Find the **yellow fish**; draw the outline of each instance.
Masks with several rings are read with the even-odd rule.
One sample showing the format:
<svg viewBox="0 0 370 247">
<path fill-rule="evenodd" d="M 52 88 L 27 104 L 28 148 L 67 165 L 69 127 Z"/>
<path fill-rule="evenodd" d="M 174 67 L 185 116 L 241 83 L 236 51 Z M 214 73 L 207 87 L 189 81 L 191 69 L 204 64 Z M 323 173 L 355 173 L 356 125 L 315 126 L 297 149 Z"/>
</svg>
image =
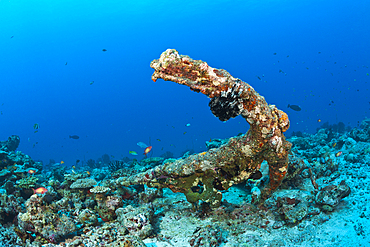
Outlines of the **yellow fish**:
<svg viewBox="0 0 370 247">
<path fill-rule="evenodd" d="M 64 164 L 66 162 L 62 161 L 61 160 L 60 164 Z"/>
</svg>

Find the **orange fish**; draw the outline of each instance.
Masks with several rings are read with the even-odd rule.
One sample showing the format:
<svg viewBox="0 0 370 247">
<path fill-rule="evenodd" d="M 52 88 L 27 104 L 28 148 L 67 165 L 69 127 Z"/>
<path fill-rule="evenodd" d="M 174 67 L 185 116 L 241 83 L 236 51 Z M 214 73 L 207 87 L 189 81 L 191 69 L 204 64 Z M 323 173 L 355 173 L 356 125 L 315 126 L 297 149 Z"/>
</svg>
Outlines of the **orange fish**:
<svg viewBox="0 0 370 247">
<path fill-rule="evenodd" d="M 27 171 L 29 172 L 28 173 L 32 175 L 32 174 L 36 173 L 36 170 L 31 169 Z"/>
<path fill-rule="evenodd" d="M 92 174 L 88 171 L 85 172 L 89 175 Z"/>
<path fill-rule="evenodd" d="M 145 157 L 147 157 L 147 154 L 152 150 L 152 146 L 149 146 L 145 148 L 144 153 Z"/>
<path fill-rule="evenodd" d="M 336 153 L 335 156 L 335 157 L 339 157 L 342 153 L 342 151 L 340 151 Z"/>
<path fill-rule="evenodd" d="M 35 189 L 37 190 L 33 189 L 35 195 L 36 194 L 43 194 L 47 192 L 48 190 L 47 189 L 43 187 L 38 187 L 40 188 Z"/>
<path fill-rule="evenodd" d="M 64 164 L 66 162 L 62 161 L 61 160 L 60 164 Z"/>
<path fill-rule="evenodd" d="M 335 147 L 337 143 L 334 143 L 332 147 L 334 148 Z"/>
</svg>

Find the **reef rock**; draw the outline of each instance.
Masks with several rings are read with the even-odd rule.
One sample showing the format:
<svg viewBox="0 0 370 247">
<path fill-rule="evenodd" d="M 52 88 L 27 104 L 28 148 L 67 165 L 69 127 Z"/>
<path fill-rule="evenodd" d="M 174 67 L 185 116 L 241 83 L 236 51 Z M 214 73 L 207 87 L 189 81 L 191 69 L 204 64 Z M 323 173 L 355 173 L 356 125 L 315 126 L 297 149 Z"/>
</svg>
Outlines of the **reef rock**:
<svg viewBox="0 0 370 247">
<path fill-rule="evenodd" d="M 18 148 L 20 141 L 20 140 L 19 136 L 15 135 L 13 135 L 9 137 L 7 141 L 1 141 L 0 144 L 0 150 L 7 151 L 7 152 L 14 151 Z"/>
<path fill-rule="evenodd" d="M 343 179 L 339 185 L 329 185 L 321 189 L 317 194 L 315 199 L 316 203 L 323 206 L 323 205 L 327 205 L 333 207 L 337 206 L 341 200 L 342 199 L 346 197 L 350 194 L 351 190 L 344 180 Z"/>
<path fill-rule="evenodd" d="M 139 237 L 143 239 L 151 235 L 153 229 L 151 224 L 152 218 L 154 213 L 153 210 L 145 205 L 140 206 L 142 207 L 134 208 L 130 204 L 128 207 L 116 209 L 116 213 L 118 222 L 125 226 L 130 233 L 131 234 Z"/>
</svg>

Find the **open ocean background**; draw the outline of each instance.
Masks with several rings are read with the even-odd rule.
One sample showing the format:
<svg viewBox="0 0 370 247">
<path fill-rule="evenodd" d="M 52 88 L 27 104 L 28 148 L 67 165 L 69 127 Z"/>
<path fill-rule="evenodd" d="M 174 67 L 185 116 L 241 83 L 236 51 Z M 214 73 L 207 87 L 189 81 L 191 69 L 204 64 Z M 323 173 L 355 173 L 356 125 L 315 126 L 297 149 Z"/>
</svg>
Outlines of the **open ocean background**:
<svg viewBox="0 0 370 247">
<path fill-rule="evenodd" d="M 19 150 L 37 160 L 42 160 L 47 164 L 50 158 L 73 166 L 76 160 L 96 159 L 105 154 L 111 155 L 111 159 L 120 159 L 126 156 L 141 159 L 143 150 L 135 144 L 140 141 L 153 146 L 152 155 L 157 157 L 169 150 L 177 157 L 190 148 L 196 152 L 206 151 L 205 142 L 211 138 L 226 138 L 248 130 L 249 124 L 240 116 L 225 123 L 214 117 L 209 109 L 207 96 L 192 92 L 186 87 L 160 80 L 155 83 L 151 80 L 150 62 L 168 48 L 175 48 L 182 54 L 205 61 L 212 67 L 221 68 L 248 83 L 271 104 L 288 113 L 291 123 L 287 136 L 294 131 L 313 133 L 325 122 L 332 124 L 342 122 L 347 126 L 355 127 L 366 117 L 370 117 L 370 45 L 370 1 L 318 0 L 225 1 L 218 0 L 208 1 L 86 1 L 0 0 L 0 140 L 6 140 L 11 134 L 19 135 L 21 139 Z M 297 112 L 287 108 L 288 103 L 301 105 L 302 111 Z M 41 127 L 36 134 L 33 126 L 37 123 Z M 79 140 L 70 139 L 68 135 L 79 135 Z M 139 156 L 130 156 L 129 151 L 137 151 Z"/>
</svg>

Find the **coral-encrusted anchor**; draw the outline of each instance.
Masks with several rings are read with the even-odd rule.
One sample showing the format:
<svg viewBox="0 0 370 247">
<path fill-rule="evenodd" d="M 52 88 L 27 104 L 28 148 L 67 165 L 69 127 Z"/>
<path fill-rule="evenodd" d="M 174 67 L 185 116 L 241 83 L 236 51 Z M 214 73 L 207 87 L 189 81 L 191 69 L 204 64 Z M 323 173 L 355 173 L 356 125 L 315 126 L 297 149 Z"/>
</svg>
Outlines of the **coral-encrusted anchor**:
<svg viewBox="0 0 370 247">
<path fill-rule="evenodd" d="M 125 186 L 144 183 L 149 186 L 161 188 L 166 187 L 175 192 L 181 192 L 185 194 L 188 201 L 195 204 L 200 200 L 207 202 L 214 207 L 219 206 L 222 196 L 220 190 L 226 190 L 233 185 L 246 180 L 254 173 L 260 169 L 260 165 L 265 159 L 268 163 L 270 183 L 262 192 L 262 198 L 266 197 L 280 185 L 287 171 L 288 163 L 288 154 L 292 145 L 285 138 L 283 134 L 289 127 L 289 120 L 287 114 L 272 105 L 268 105 L 264 98 L 257 93 L 250 85 L 230 75 L 227 71 L 210 67 L 207 63 L 200 60 L 194 60 L 187 56 L 181 55 L 174 49 L 169 49 L 162 53 L 159 59 L 152 61 L 151 66 L 155 71 L 152 76 L 153 80 L 161 79 L 188 86 L 194 91 L 203 93 L 211 98 L 209 105 L 213 114 L 222 121 L 241 115 L 250 124 L 250 128 L 244 136 L 230 138 L 228 143 L 216 149 L 212 149 L 205 153 L 197 154 L 158 166 L 148 171 L 128 177 L 117 178 L 118 183 Z M 202 185 L 202 190 L 191 190 L 198 185 Z M 148 174 L 155 174 L 155 176 L 148 176 Z"/>
</svg>

